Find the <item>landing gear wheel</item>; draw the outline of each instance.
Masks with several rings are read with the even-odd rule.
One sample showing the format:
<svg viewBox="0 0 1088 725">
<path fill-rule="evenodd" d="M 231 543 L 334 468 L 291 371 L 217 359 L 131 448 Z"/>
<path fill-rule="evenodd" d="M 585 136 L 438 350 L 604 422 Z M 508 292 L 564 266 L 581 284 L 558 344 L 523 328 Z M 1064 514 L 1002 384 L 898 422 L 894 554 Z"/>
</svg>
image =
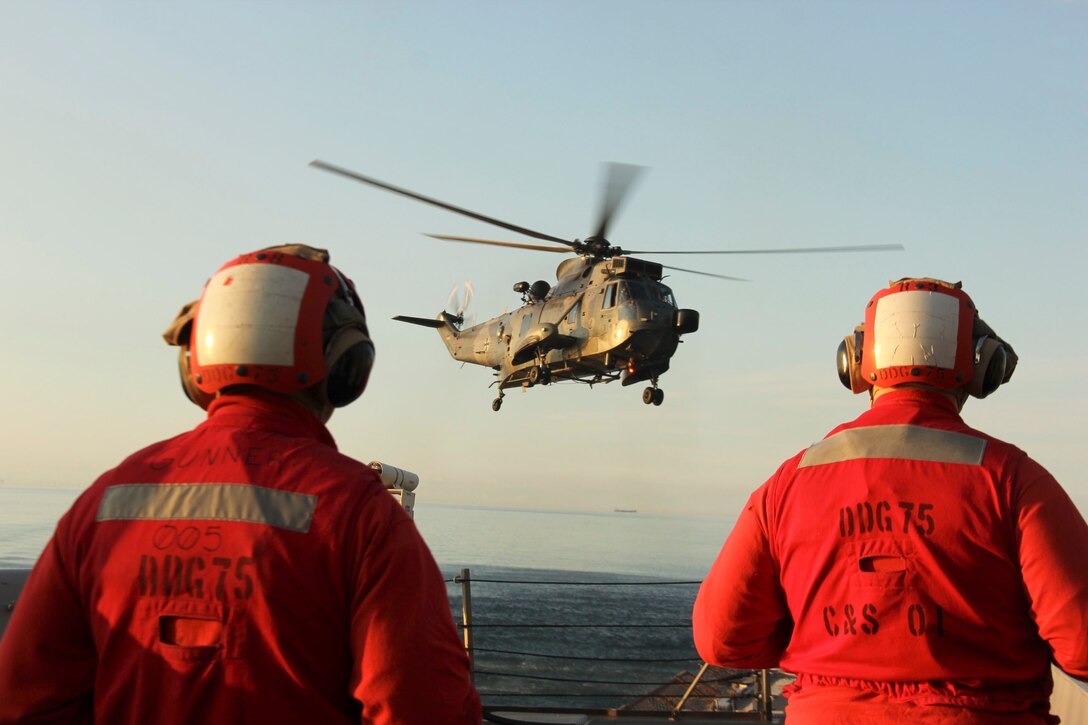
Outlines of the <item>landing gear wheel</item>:
<svg viewBox="0 0 1088 725">
<path fill-rule="evenodd" d="M 500 410 L 502 403 L 502 398 L 500 397 L 493 400 L 492 405 L 492 410 L 496 412 Z"/>
<path fill-rule="evenodd" d="M 654 388 L 652 395 L 652 404 L 656 406 L 660 406 L 664 399 L 664 394 L 663 390 L 659 388 Z"/>
<path fill-rule="evenodd" d="M 654 402 L 655 394 L 655 389 L 651 387 L 648 387 L 644 389 L 642 396 L 642 401 L 648 405 Z"/>
<path fill-rule="evenodd" d="M 528 379 L 530 386 L 534 386 L 538 384 L 547 385 L 550 381 L 551 377 L 550 372 L 545 366 L 535 366 L 529 370 Z"/>
</svg>

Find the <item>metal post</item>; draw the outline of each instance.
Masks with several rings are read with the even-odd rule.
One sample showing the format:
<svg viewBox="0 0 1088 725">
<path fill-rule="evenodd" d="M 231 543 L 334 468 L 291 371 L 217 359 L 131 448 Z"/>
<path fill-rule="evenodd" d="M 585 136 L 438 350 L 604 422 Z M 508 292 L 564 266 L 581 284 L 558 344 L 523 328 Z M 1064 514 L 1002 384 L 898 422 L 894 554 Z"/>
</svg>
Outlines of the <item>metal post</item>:
<svg viewBox="0 0 1088 725">
<path fill-rule="evenodd" d="M 674 718 L 679 714 L 687 700 L 709 667 L 709 663 L 704 662 L 701 668 L 671 713 L 671 717 Z"/>
<path fill-rule="evenodd" d="M 773 712 L 771 694 L 769 688 L 769 673 L 767 669 L 762 669 L 760 675 L 760 686 L 761 710 L 762 720 L 769 722 L 772 720 Z"/>
<path fill-rule="evenodd" d="M 463 641 L 470 663 L 470 672 L 472 676 L 474 685 L 474 649 L 473 645 L 470 570 L 467 568 L 462 568 L 460 579 L 462 594 Z"/>
</svg>

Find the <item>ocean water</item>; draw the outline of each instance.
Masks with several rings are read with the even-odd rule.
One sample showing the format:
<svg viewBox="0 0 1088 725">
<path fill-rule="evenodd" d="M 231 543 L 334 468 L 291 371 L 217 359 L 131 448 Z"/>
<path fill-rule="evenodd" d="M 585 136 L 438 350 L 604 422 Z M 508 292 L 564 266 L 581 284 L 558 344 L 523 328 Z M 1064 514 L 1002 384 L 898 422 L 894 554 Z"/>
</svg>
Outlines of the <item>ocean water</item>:
<svg viewBox="0 0 1088 725">
<path fill-rule="evenodd" d="M 51 535 L 60 517 L 75 500 L 81 491 L 67 488 L 20 488 L 0 486 L 0 568 L 24 568 L 32 566 L 37 559 Z"/>
<path fill-rule="evenodd" d="M 717 553 L 732 522 L 719 519 L 648 515 L 637 513 L 577 513 L 457 507 L 416 508 L 416 521 L 446 576 L 455 620 L 462 621 L 462 588 L 455 579 L 463 568 L 469 569 L 474 661 L 477 686 L 486 704 L 615 707 L 639 698 L 683 671 L 697 672 L 701 664 L 692 642 L 689 616 L 699 584 Z"/>
<path fill-rule="evenodd" d="M 446 578 L 453 617 L 462 626 L 462 570 L 470 571 L 471 630 L 476 683 L 486 704 L 613 707 L 643 696 L 681 671 L 696 672 L 701 664 L 691 641 L 690 613 L 699 582 L 708 569 L 733 522 L 718 518 L 684 517 L 615 512 L 587 513 L 435 505 L 419 502 L 414 518 Z M 59 519 L 79 494 L 78 490 L 0 487 L 0 568 L 32 567 Z"/>
<path fill-rule="evenodd" d="M 595 513 L 521 510 L 421 504 L 416 511 L 416 523 L 442 568 L 488 566 L 636 575 L 655 578 L 678 579 L 699 578 L 706 573 L 733 523 L 722 518 L 673 516 L 612 512 Z"/>
</svg>

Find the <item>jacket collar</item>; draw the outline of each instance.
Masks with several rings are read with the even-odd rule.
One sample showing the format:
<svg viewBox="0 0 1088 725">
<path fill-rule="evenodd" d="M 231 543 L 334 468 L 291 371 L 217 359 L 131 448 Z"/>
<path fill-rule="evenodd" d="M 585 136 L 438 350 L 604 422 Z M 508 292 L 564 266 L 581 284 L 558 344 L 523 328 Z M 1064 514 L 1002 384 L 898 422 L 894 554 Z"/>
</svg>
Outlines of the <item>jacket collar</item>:
<svg viewBox="0 0 1088 725">
<path fill-rule="evenodd" d="M 203 426 L 242 426 L 262 429 L 295 436 L 311 437 L 335 449 L 336 443 L 328 429 L 301 403 L 287 396 L 257 391 L 248 391 L 244 394 L 223 394 L 211 402 L 208 408 L 208 417 Z"/>
<path fill-rule="evenodd" d="M 955 402 L 946 395 L 935 391 L 915 388 L 899 388 L 886 391 L 872 402 L 873 409 L 889 405 L 904 404 L 902 403 L 938 408 L 959 417 L 959 410 Z"/>
</svg>

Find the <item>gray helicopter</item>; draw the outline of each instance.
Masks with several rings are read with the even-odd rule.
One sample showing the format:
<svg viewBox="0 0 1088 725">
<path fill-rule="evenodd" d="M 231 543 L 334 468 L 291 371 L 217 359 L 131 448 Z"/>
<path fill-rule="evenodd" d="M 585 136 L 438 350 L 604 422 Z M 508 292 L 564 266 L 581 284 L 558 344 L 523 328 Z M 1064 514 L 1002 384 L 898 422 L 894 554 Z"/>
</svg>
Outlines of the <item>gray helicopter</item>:
<svg viewBox="0 0 1088 725">
<path fill-rule="evenodd" d="M 543 280 L 515 283 L 513 290 L 522 295 L 522 307 L 481 323 L 465 326 L 464 310 L 469 298 L 468 290 L 454 311 L 441 311 L 436 318 L 397 316 L 392 319 L 437 329 L 449 353 L 456 360 L 493 368 L 498 392 L 491 409 L 500 410 L 506 389 L 533 387 L 563 380 L 593 384 L 620 380 L 623 386 L 649 381 L 641 397 L 645 404 L 661 405 L 665 393 L 658 385 L 659 377 L 667 371 L 683 335 L 699 330 L 699 312 L 678 307 L 672 290 L 661 281 L 666 269 L 737 281 L 746 280 L 705 271 L 669 266 L 628 255 L 793 253 L 902 250 L 902 245 L 866 245 L 759 250 L 645 251 L 625 250 L 608 242 L 606 236 L 611 220 L 643 167 L 615 163 L 607 165 L 604 197 L 596 232 L 585 239 L 566 240 L 489 217 L 315 159 L 311 166 L 547 242 L 553 246 L 435 234 L 427 235 L 444 240 L 577 255 L 558 264 L 555 286 Z"/>
</svg>

